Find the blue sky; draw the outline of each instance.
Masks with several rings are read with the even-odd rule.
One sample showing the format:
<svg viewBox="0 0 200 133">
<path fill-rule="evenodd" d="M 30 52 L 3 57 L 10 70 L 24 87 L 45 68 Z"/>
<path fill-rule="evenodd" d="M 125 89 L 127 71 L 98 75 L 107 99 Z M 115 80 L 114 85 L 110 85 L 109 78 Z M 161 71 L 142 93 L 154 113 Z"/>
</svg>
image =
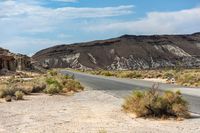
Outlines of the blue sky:
<svg viewBox="0 0 200 133">
<path fill-rule="evenodd" d="M 21 53 L 31 55 L 41 49 L 60 44 L 67 44 L 79 42 L 88 41 L 111 38 L 120 36 L 124 34 L 148 35 L 153 34 L 186 34 L 200 31 L 200 0 L 125 0 L 0 0 L 0 47 L 9 49 L 13 52 Z"/>
</svg>

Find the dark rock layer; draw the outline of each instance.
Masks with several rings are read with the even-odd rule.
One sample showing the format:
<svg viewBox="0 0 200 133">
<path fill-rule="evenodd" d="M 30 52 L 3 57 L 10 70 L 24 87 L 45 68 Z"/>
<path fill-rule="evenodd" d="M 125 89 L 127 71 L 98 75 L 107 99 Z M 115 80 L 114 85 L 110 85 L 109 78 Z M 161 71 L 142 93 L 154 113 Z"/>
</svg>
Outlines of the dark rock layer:
<svg viewBox="0 0 200 133">
<path fill-rule="evenodd" d="M 60 45 L 45 49 L 38 52 L 33 56 L 33 59 L 43 66 L 48 68 L 67 67 L 71 68 L 90 69 L 108 69 L 113 70 L 128 69 L 151 69 L 167 67 L 176 67 L 178 66 L 190 68 L 196 67 L 200 67 L 200 33 L 196 33 L 189 35 L 160 35 L 144 36 L 126 35 L 116 38 L 106 40 L 96 41 L 84 43 L 80 43 L 69 45 Z"/>
</svg>

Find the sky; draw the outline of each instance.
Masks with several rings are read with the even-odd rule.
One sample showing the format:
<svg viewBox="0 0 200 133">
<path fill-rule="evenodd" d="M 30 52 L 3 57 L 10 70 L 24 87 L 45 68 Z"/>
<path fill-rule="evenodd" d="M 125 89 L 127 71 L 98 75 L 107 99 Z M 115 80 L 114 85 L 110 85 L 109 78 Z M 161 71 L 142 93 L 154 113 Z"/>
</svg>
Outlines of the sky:
<svg viewBox="0 0 200 133">
<path fill-rule="evenodd" d="M 196 32 L 200 32 L 200 0 L 0 0 L 0 47 L 6 48 L 13 52 L 18 53 L 26 54 L 31 56 L 36 52 L 42 49 L 61 44 L 67 44 L 112 38 L 120 36 L 125 34 L 138 35 L 167 34 L 188 34 Z"/>
</svg>

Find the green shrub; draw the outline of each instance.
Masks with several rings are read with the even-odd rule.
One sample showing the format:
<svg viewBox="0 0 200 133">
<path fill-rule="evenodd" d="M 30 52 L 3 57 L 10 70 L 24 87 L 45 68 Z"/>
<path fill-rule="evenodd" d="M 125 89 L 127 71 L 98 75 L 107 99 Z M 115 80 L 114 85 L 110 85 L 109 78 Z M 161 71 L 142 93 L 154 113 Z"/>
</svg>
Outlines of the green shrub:
<svg viewBox="0 0 200 133">
<path fill-rule="evenodd" d="M 48 75 L 53 76 L 57 76 L 58 74 L 59 73 L 55 70 L 49 70 L 48 73 Z"/>
<path fill-rule="evenodd" d="M 61 92 L 62 89 L 60 85 L 58 84 L 50 84 L 50 86 L 49 84 L 45 90 L 44 88 L 44 92 L 48 94 L 53 94 L 51 95 L 56 94 L 57 94 Z"/>
<path fill-rule="evenodd" d="M 145 92 L 140 91 L 136 91 L 126 98 L 124 103 L 122 106 L 125 111 L 136 114 L 137 117 L 160 117 L 158 118 L 167 117 L 174 117 L 187 118 L 189 117 L 188 108 L 188 104 L 182 97 L 181 93 L 178 91 L 174 93 L 174 92 L 169 91 L 163 92 L 165 93 L 161 95 L 156 88 L 153 87 L 153 88 L 148 91 L 143 91 Z"/>
<path fill-rule="evenodd" d="M 55 84 L 59 84 L 59 82 L 53 77 L 47 77 L 46 80 L 47 85 Z"/>
<path fill-rule="evenodd" d="M 15 95 L 16 100 L 23 100 L 24 94 L 22 91 L 17 91 L 16 90 Z"/>
</svg>

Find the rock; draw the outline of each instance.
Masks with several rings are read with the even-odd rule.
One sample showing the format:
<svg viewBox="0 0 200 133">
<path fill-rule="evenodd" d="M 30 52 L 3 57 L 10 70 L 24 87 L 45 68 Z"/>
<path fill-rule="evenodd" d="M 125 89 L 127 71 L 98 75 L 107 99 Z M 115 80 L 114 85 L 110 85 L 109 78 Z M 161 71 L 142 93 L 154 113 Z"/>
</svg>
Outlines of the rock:
<svg viewBox="0 0 200 133">
<path fill-rule="evenodd" d="M 0 74 L 6 75 L 5 74 L 10 71 L 23 70 L 30 69 L 31 67 L 31 58 L 25 55 L 17 54 L 12 53 L 5 49 L 1 48 L 0 49 Z"/>
<path fill-rule="evenodd" d="M 12 101 L 12 97 L 8 95 L 8 96 L 5 97 L 5 101 L 7 102 L 11 102 Z"/>
<path fill-rule="evenodd" d="M 10 71 L 8 69 L 4 68 L 0 70 L 0 75 L 5 75 Z"/>
<path fill-rule="evenodd" d="M 32 57 L 36 62 L 42 66 L 50 68 L 64 68 L 89 69 L 97 69 L 120 70 L 143 69 L 150 69 L 172 67 L 178 67 L 195 68 L 200 66 L 200 37 L 199 33 L 188 35 L 159 35 L 145 36 L 125 35 L 117 38 L 99 41 L 88 42 L 86 43 L 81 43 L 70 45 L 60 45 L 45 49 L 38 52 Z"/>
</svg>

